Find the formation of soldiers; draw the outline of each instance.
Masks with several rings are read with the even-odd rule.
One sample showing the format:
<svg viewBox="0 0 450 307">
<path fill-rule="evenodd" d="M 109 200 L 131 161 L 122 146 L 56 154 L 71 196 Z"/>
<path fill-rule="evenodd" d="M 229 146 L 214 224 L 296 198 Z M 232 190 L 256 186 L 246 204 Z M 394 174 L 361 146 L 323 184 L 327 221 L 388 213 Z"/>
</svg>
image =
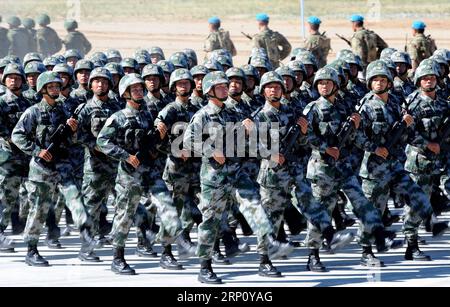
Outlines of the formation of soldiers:
<svg viewBox="0 0 450 307">
<path fill-rule="evenodd" d="M 450 83 L 450 50 L 435 48 L 423 34 L 424 22 L 413 22 L 416 33 L 408 53 L 389 48 L 379 36 L 363 28 L 363 16 L 350 17 L 356 34 L 351 40 L 352 50 L 341 50 L 330 64 L 325 63 L 331 43 L 319 30 L 320 18 L 310 16 L 311 35 L 304 47 L 294 49 L 282 35 L 268 28 L 269 16 L 259 13 L 256 18 L 260 32 L 253 37 L 254 46 L 247 65 L 235 67 L 232 61 L 236 51 L 227 31 L 221 29 L 219 17 L 209 18 L 210 32 L 205 45 L 207 56 L 203 64 L 199 64 L 194 50 L 188 49 L 173 53 L 167 61 L 162 48 L 137 49 L 133 57 L 123 58 L 118 50 L 112 49 L 85 57 L 91 46 L 80 47 L 83 35 L 73 34 L 77 39 L 63 55 L 55 55 L 54 41 L 37 40 L 38 52 L 4 56 L 0 63 L 0 252 L 14 252 L 14 244 L 4 230 L 12 223 L 12 234 L 22 233 L 28 248 L 25 261 L 29 266 L 48 266 L 48 262 L 39 254 L 38 244 L 41 231 L 47 227 L 46 244 L 51 248 L 61 248 L 59 222 L 65 210 L 68 227 L 64 232 L 79 230 L 81 243 L 79 258 L 87 263 L 100 261 L 94 250 L 111 244 L 114 254 L 111 270 L 117 274 L 134 275 L 135 271 L 125 261 L 125 247 L 131 226 L 135 226 L 138 239 L 136 254 L 142 257 L 156 257 L 155 242 L 162 245 L 160 267 L 170 270 L 183 269 L 171 250 L 175 244 L 179 259 L 198 256 L 201 265 L 198 280 L 203 283 L 222 283 L 211 267 L 213 263 L 231 264 L 230 258 L 249 251 L 249 245 L 241 242 L 236 233 L 239 226 L 245 236 L 256 234 L 260 266 L 257 274 L 267 277 L 281 277 L 272 260 L 286 257 L 299 245 L 289 240 L 285 230 L 285 222 L 292 236 L 306 230 L 305 246 L 310 250 L 306 268 L 315 272 L 327 271 L 319 256 L 320 248 L 334 253 L 355 239 L 355 234 L 344 230 L 357 222 L 345 213 L 350 209 L 358 220 L 357 240 L 362 249 L 360 264 L 366 266 L 383 266 L 384 262 L 375 256 L 372 246 L 380 253 L 404 246 L 389 227 L 400 218 L 389 211 L 387 204 L 391 196 L 398 207 L 404 207 L 403 228 L 407 245 L 404 257 L 408 260 L 432 260 L 419 247 L 418 229 L 421 224 L 436 237 L 448 230 L 448 224 L 438 219 L 438 215 L 449 209 L 450 175 L 449 143 Z M 196 245 L 189 235 L 196 224 L 198 235 Z M 110 207 L 114 209 L 113 222 L 106 219 Z M 76 21 L 67 21 L 67 28 L 76 29 Z M 11 19 L 17 32 L 18 22 Z M 288 63 L 280 62 L 290 55 Z"/>
</svg>

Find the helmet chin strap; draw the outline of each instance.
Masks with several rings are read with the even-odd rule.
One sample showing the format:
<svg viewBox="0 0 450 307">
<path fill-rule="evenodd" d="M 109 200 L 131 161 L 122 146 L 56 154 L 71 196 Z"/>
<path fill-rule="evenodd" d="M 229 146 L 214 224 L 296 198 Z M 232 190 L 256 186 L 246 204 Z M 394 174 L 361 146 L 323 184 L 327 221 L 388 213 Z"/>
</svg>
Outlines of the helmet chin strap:
<svg viewBox="0 0 450 307">
<path fill-rule="evenodd" d="M 425 92 L 432 92 L 436 90 L 436 87 L 432 87 L 434 88 L 420 88 Z"/>
<path fill-rule="evenodd" d="M 221 98 L 217 97 L 215 90 L 215 88 L 212 89 L 214 96 L 212 96 L 210 95 L 211 98 L 214 98 L 222 102 L 226 101 L 228 97 L 227 96 L 223 98 Z"/>
</svg>

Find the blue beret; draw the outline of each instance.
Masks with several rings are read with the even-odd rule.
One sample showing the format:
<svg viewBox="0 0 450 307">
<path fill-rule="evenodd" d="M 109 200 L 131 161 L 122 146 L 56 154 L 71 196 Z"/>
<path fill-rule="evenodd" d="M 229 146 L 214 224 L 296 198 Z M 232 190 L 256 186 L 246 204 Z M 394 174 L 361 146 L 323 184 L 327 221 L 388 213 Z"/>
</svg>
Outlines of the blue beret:
<svg viewBox="0 0 450 307">
<path fill-rule="evenodd" d="M 256 19 L 257 21 L 268 22 L 269 20 L 269 16 L 265 13 L 260 13 L 256 15 Z"/>
<path fill-rule="evenodd" d="M 360 15 L 356 14 L 354 14 L 350 17 L 350 21 L 353 22 L 362 22 L 364 21 L 364 17 Z"/>
<path fill-rule="evenodd" d="M 412 24 L 412 28 L 417 30 L 421 30 L 425 29 L 426 25 L 423 21 L 414 21 Z"/>
<path fill-rule="evenodd" d="M 208 23 L 211 24 L 218 24 L 220 23 L 220 19 L 218 17 L 214 16 L 212 18 L 211 16 L 208 20 Z"/>
<path fill-rule="evenodd" d="M 319 25 L 321 24 L 321 20 L 318 17 L 314 16 L 310 16 L 307 21 L 308 21 L 308 23 L 312 24 Z"/>
</svg>

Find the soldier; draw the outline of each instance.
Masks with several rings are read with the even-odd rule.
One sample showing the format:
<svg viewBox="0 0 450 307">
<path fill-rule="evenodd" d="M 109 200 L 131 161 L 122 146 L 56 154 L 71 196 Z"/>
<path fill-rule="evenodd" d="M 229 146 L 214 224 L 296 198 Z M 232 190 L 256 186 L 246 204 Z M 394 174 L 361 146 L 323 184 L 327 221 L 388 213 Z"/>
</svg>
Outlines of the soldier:
<svg viewBox="0 0 450 307">
<path fill-rule="evenodd" d="M 189 64 L 188 62 L 189 69 L 192 69 L 193 67 L 198 65 L 198 61 L 197 56 L 194 50 L 189 48 L 185 48 L 184 50 L 183 48 L 183 53 L 185 53 L 188 58 Z"/>
<path fill-rule="evenodd" d="M 112 62 L 120 64 L 121 60 L 122 62 L 122 57 L 121 52 L 115 49 L 108 49 L 105 53 L 105 54 L 107 58 L 108 63 L 110 63 Z"/>
<path fill-rule="evenodd" d="M 25 68 L 27 64 L 33 62 L 37 62 L 42 63 L 42 59 L 40 55 L 36 52 L 31 52 L 26 54 L 23 60 L 23 65 Z"/>
<path fill-rule="evenodd" d="M 152 64 L 156 64 L 160 61 L 165 60 L 164 52 L 163 51 L 160 47 L 156 46 L 154 46 L 150 48 L 149 52 Z"/>
<path fill-rule="evenodd" d="M 119 101 L 120 104 L 124 107 L 125 107 L 125 101 L 121 98 L 119 98 L 118 91 L 118 87 L 120 80 L 124 75 L 123 68 L 118 63 L 114 62 L 109 62 L 103 67 L 105 68 L 111 73 L 113 86 L 110 90 L 110 96 L 114 96 L 114 99 Z"/>
<path fill-rule="evenodd" d="M 260 32 L 255 35 L 252 40 L 255 48 L 262 48 L 266 50 L 269 59 L 271 64 L 274 69 L 279 66 L 281 61 L 287 57 L 290 53 L 292 48 L 291 45 L 285 37 L 281 34 L 268 28 L 269 20 L 269 16 L 264 13 L 260 13 L 256 15 L 256 19 L 258 23 L 258 28 Z"/>
<path fill-rule="evenodd" d="M 175 97 L 174 98 L 173 93 L 170 92 L 169 87 L 170 76 L 175 69 L 174 65 L 169 61 L 163 60 L 162 60 L 157 63 L 158 67 L 159 66 L 163 69 L 164 73 L 165 82 L 161 86 L 161 91 L 162 99 L 166 104 L 171 102 L 174 101 Z"/>
<path fill-rule="evenodd" d="M 388 47 L 387 43 L 378 35 L 374 32 L 365 28 L 364 27 L 364 16 L 353 14 L 350 19 L 352 23 L 352 29 L 354 33 L 351 39 L 351 46 L 354 54 L 359 56 L 361 58 L 363 70 L 363 74 L 365 74 L 365 70 L 368 64 L 373 61 L 379 58 L 382 50 Z"/>
<path fill-rule="evenodd" d="M 408 70 L 412 68 L 411 61 L 409 54 L 405 52 L 401 52 L 397 51 L 391 55 L 391 60 L 395 63 L 396 67 L 397 75 L 394 80 L 394 87 L 397 92 L 403 93 L 403 98 L 408 97 L 411 93 L 415 91 L 415 87 L 413 82 L 409 79 L 408 74 Z"/>
<path fill-rule="evenodd" d="M 26 31 L 28 35 L 28 43 L 29 51 L 27 52 L 36 52 L 37 50 L 37 43 L 35 25 L 35 21 L 31 18 L 25 18 L 22 20 L 22 24 L 26 30 Z M 25 62 L 24 65 L 26 65 Z"/>
<path fill-rule="evenodd" d="M 75 80 L 79 87 L 74 88 L 70 94 L 71 98 L 78 99 L 80 103 L 88 102 L 86 101 L 92 97 L 92 93 L 89 89 L 88 84 L 90 74 L 94 67 L 93 62 L 84 59 L 77 62 L 74 71 L 74 76 Z"/>
<path fill-rule="evenodd" d="M 78 28 L 78 24 L 76 20 L 70 19 L 64 22 L 64 27 L 68 33 L 62 42 L 65 46 L 65 50 L 75 49 L 79 51 L 83 55 L 87 55 L 92 48 L 91 44 L 85 36 L 85 35 L 80 32 L 75 30 Z"/>
<path fill-rule="evenodd" d="M 427 25 L 422 21 L 414 21 L 412 24 L 412 33 L 413 37 L 410 41 L 407 47 L 407 51 L 411 57 L 412 65 L 411 74 L 413 74 L 421 61 L 431 56 L 437 48 L 433 39 L 429 35 L 425 37 L 424 32 Z"/>
<path fill-rule="evenodd" d="M 229 143 L 224 143 L 226 123 L 237 123 L 239 129 L 251 130 L 253 124 L 251 120 L 247 119 L 242 122 L 236 118 L 234 112 L 229 112 L 224 104 L 228 96 L 228 87 L 229 81 L 224 72 L 211 72 L 204 77 L 203 84 L 203 92 L 209 96 L 208 104 L 197 112 L 192 119 L 185 132 L 183 144 L 190 154 L 196 157 L 202 156 L 202 162 L 200 174 L 201 186 L 201 194 L 199 208 L 202 212 L 203 220 L 198 227 L 198 246 L 197 253 L 201 262 L 201 268 L 198 278 L 199 282 L 217 284 L 223 281 L 212 271 L 212 261 L 213 249 L 220 226 L 222 215 L 231 199 L 239 202 L 241 211 L 257 235 L 260 246 L 261 262 L 258 274 L 265 276 L 273 276 L 277 277 L 281 274 L 273 267 L 269 259 L 275 259 L 292 252 L 293 248 L 288 244 L 284 244 L 274 240 L 273 228 L 260 204 L 260 198 L 253 183 L 245 172 L 241 171 L 240 160 L 237 156 L 236 148 Z M 210 136 L 208 147 L 203 148 L 203 140 Z M 232 152 L 231 156 L 225 157 L 225 152 Z"/>
<path fill-rule="evenodd" d="M 7 34 L 8 30 L 6 28 L 2 27 L 0 27 L 0 58 L 1 58 L 5 57 L 8 53 L 9 47 L 9 41 L 7 38 Z M 0 15 L 0 22 L 2 21 L 2 17 Z"/>
<path fill-rule="evenodd" d="M 74 69 L 76 65 L 77 62 L 83 58 L 83 57 L 78 50 L 74 49 L 68 49 L 70 50 L 66 50 L 64 54 L 65 62 Z"/>
<path fill-rule="evenodd" d="M 305 103 L 309 103 L 312 99 L 308 94 L 308 92 L 301 89 L 304 80 L 306 80 L 307 75 L 307 71 L 305 67 L 301 61 L 297 60 L 293 60 L 288 63 L 288 67 L 292 70 L 295 76 L 294 84 L 294 88 L 290 96 L 294 99 L 302 101 Z"/>
<path fill-rule="evenodd" d="M 16 56 L 22 61 L 24 57 L 30 50 L 29 45 L 29 41 L 27 32 L 23 28 L 19 28 L 21 22 L 19 18 L 15 16 L 12 16 L 8 18 L 7 22 L 10 28 L 7 35 L 9 43 L 9 47 L 8 54 Z"/>
<path fill-rule="evenodd" d="M 12 143 L 11 138 L 12 130 L 25 110 L 31 105 L 29 101 L 22 96 L 22 87 L 25 83 L 25 75 L 23 69 L 17 64 L 8 64 L 5 69 L 2 80 L 7 89 L 5 94 L 0 99 L 0 199 L 1 207 L 0 218 L 0 252 L 14 252 L 14 247 L 11 240 L 7 239 L 4 233 L 10 221 L 12 212 L 19 209 L 19 187 L 24 184 L 28 175 L 28 170 L 29 158 L 23 153 Z M 25 221 L 21 221 L 24 227 Z"/>
<path fill-rule="evenodd" d="M 179 270 L 183 268 L 175 259 L 171 250 L 171 243 L 177 242 L 179 256 L 184 257 L 192 255 L 194 251 L 190 246 L 181 236 L 181 224 L 166 185 L 159 175 L 158 171 L 152 167 L 152 152 L 155 148 L 151 143 L 163 135 L 163 131 L 155 131 L 150 134 L 153 126 L 153 120 L 151 115 L 145 107 L 144 95 L 145 83 L 138 74 L 128 74 L 121 79 L 119 86 L 119 94 L 127 100 L 126 108 L 115 113 L 107 119 L 97 138 L 97 145 L 102 152 L 109 157 L 119 162 L 115 188 L 117 195 L 115 204 L 116 208 L 116 217 L 113 224 L 113 242 L 114 258 L 110 269 L 117 274 L 134 275 L 135 271 L 126 263 L 124 256 L 124 249 L 129 230 L 142 194 L 150 194 L 152 200 L 158 208 L 158 213 L 161 218 L 161 226 L 158 238 L 164 246 L 164 251 L 161 257 L 160 264 L 163 268 Z M 147 188 L 144 192 L 142 187 Z"/>
<path fill-rule="evenodd" d="M 24 70 L 27 82 L 28 88 L 27 90 L 23 92 L 23 96 L 29 101 L 31 105 L 38 103 L 42 100 L 42 96 L 36 92 L 37 80 L 40 74 L 46 71 L 46 67 L 42 63 L 34 61 L 30 62 L 26 65 Z"/>
<path fill-rule="evenodd" d="M 357 97 L 358 101 L 364 97 L 368 91 L 366 86 L 358 77 L 358 73 L 363 71 L 363 67 L 362 65 L 361 58 L 357 55 L 350 52 L 337 58 L 343 59 L 349 66 L 350 70 L 349 79 L 347 86 L 347 88 L 351 94 Z"/>
<path fill-rule="evenodd" d="M 195 86 L 192 92 L 191 96 L 190 101 L 192 105 L 197 106 L 199 109 L 207 104 L 207 99 L 202 90 L 202 81 L 204 77 L 210 71 L 203 65 L 198 65 L 191 68 L 190 72 L 193 77 Z"/>
<path fill-rule="evenodd" d="M 364 148 L 365 152 L 359 173 L 362 178 L 362 186 L 365 195 L 383 214 L 386 206 L 389 194 L 389 189 L 393 189 L 394 193 L 408 195 L 408 200 L 403 229 L 408 245 L 405 255 L 405 260 L 431 260 L 428 256 L 421 252 L 418 246 L 418 228 L 421 222 L 431 217 L 433 211 L 428 198 L 421 188 L 410 177 L 398 159 L 403 151 L 403 144 L 407 137 L 406 133 L 401 134 L 401 130 L 396 138 L 389 132 L 394 123 L 398 122 L 405 127 L 410 127 L 414 122 L 414 118 L 409 114 L 402 114 L 401 108 L 392 98 L 388 92 L 393 80 L 387 66 L 381 61 L 375 61 L 368 65 L 366 80 L 370 91 L 365 98 L 365 102 L 361 109 L 362 124 L 359 132 L 364 134 Z M 432 226 L 433 237 L 443 233 L 448 227 L 447 223 L 433 221 Z"/>
<path fill-rule="evenodd" d="M 317 91 L 313 86 L 314 76 L 318 69 L 317 60 L 311 52 L 307 51 L 295 58 L 298 60 L 304 65 L 306 72 L 306 76 L 303 81 L 302 85 L 300 88 L 300 90 L 308 95 L 310 100 L 315 100 L 319 98 L 319 95 Z"/>
<path fill-rule="evenodd" d="M 304 43 L 305 49 L 313 53 L 316 58 L 318 63 L 318 67 L 321 68 L 326 65 L 327 61 L 327 57 L 329 52 L 331 48 L 330 43 L 330 39 L 325 36 L 325 32 L 320 34 L 319 29 L 321 21 L 318 17 L 314 16 L 310 16 L 307 21 L 308 21 L 309 29 L 310 36 L 306 39 Z"/>
<path fill-rule="evenodd" d="M 176 52 L 170 56 L 169 61 L 174 65 L 175 69 L 182 68 L 189 69 L 188 58 L 183 52 Z"/>
<path fill-rule="evenodd" d="M 62 46 L 61 40 L 55 31 L 55 30 L 48 26 L 51 22 L 50 17 L 46 14 L 40 14 L 36 19 L 36 21 L 40 27 L 36 32 L 37 44 L 37 50 L 44 58 L 52 55 L 56 53 L 61 50 Z"/>
<path fill-rule="evenodd" d="M 233 57 L 237 54 L 234 44 L 231 39 L 229 32 L 221 28 L 221 21 L 218 17 L 214 16 L 208 19 L 209 29 L 210 33 L 206 39 L 203 50 L 204 50 L 206 54 L 205 56 L 205 60 L 209 58 L 208 55 L 211 52 L 218 49 L 224 49 L 230 52 Z"/>
<path fill-rule="evenodd" d="M 72 168 L 68 159 L 67 145 L 75 140 L 74 134 L 77 129 L 77 122 L 75 118 L 69 116 L 58 102 L 62 81 L 56 72 L 45 72 L 39 76 L 37 84 L 37 92 L 43 95 L 42 101 L 26 110 L 15 127 L 12 134 L 12 140 L 15 145 L 26 154 L 31 157 L 30 169 L 26 185 L 31 205 L 24 234 L 24 240 L 28 247 L 28 252 L 25 259 L 26 263 L 32 266 L 48 266 L 48 262 L 40 256 L 37 247 L 42 226 L 52 201 L 52 196 L 57 188 L 64 196 L 67 204 L 71 209 L 75 221 L 80 230 L 80 236 L 82 240 L 82 244 L 79 254 L 80 260 L 96 262 L 100 260 L 93 251 L 96 243 L 93 239 L 90 231 L 91 221 L 84 207 L 81 195 L 74 181 L 72 174 Z M 50 137 L 61 124 L 63 128 L 60 141 Z"/>
<path fill-rule="evenodd" d="M 122 59 L 122 60 L 120 64 L 121 65 L 123 69 L 125 74 L 133 73 L 137 73 L 138 71 L 138 65 L 137 61 L 133 58 L 128 58 L 130 57 Z"/>
<path fill-rule="evenodd" d="M 264 98 L 260 94 L 255 91 L 259 85 L 260 80 L 260 76 L 258 71 L 252 64 L 248 64 L 241 66 L 242 71 L 243 70 L 246 77 L 246 83 L 244 89 L 244 93 L 242 94 L 242 98 L 247 105 L 251 108 L 252 112 L 254 112 L 260 107 L 264 104 Z"/>
</svg>

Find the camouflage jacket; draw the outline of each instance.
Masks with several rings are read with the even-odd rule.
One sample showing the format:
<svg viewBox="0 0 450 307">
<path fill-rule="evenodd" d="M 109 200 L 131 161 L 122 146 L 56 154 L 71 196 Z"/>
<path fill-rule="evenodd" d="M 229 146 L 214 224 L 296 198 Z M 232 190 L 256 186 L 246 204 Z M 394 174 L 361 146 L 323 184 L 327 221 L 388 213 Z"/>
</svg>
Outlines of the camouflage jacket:
<svg viewBox="0 0 450 307">
<path fill-rule="evenodd" d="M 42 54 L 44 58 L 52 55 L 56 53 L 61 50 L 62 46 L 61 40 L 55 31 L 55 30 L 49 27 L 44 27 L 36 30 L 37 48 L 38 52 Z"/>
<path fill-rule="evenodd" d="M 36 35 L 37 31 L 34 29 L 27 29 L 28 38 L 29 52 L 37 52 L 37 40 Z"/>
<path fill-rule="evenodd" d="M 422 33 L 418 33 L 411 39 L 408 45 L 407 50 L 410 56 L 412 61 L 417 65 L 419 65 L 421 61 L 425 59 L 430 57 L 437 48 L 434 41 L 430 36 L 426 36 Z"/>
<path fill-rule="evenodd" d="M 25 55 L 29 52 L 30 52 L 29 39 L 28 35 L 25 29 L 23 28 L 12 28 L 14 29 L 9 29 L 7 36 L 9 41 L 9 48 L 8 55 L 16 55 L 22 60 Z"/>
<path fill-rule="evenodd" d="M 253 113 L 255 111 L 260 107 L 263 106 L 265 102 L 264 98 L 261 95 L 257 94 L 259 95 L 254 94 L 253 98 L 244 92 L 242 95 L 242 100 L 249 106 Z"/>
<path fill-rule="evenodd" d="M 228 31 L 222 30 L 224 29 L 219 29 L 218 31 L 214 31 L 209 34 L 205 41 L 204 47 L 204 51 L 208 53 L 214 50 L 220 49 L 224 49 L 228 50 L 234 57 L 237 53 L 234 44 L 231 39 Z"/>
<path fill-rule="evenodd" d="M 253 43 L 255 48 L 262 48 L 266 50 L 268 56 L 274 70 L 280 66 L 280 62 L 284 59 L 290 54 L 292 47 L 288 40 L 281 34 L 277 32 L 270 29 L 266 29 L 256 34 L 253 38 Z"/>
<path fill-rule="evenodd" d="M 159 99 L 149 93 L 144 97 L 145 103 L 146 101 L 146 106 L 152 115 L 153 118 L 157 118 L 158 114 L 167 104 L 167 102 L 161 98 L 162 99 Z"/>
<path fill-rule="evenodd" d="M 2 58 L 8 55 L 9 45 L 9 41 L 7 37 L 8 30 L 6 28 L 0 27 L 0 58 Z"/>
<path fill-rule="evenodd" d="M 65 50 L 75 49 L 80 51 L 82 55 L 87 55 L 92 48 L 92 45 L 82 33 L 78 31 L 70 31 L 62 41 L 62 42 L 65 46 Z"/>
<path fill-rule="evenodd" d="M 190 100 L 191 104 L 195 106 L 199 109 L 206 105 L 208 102 L 207 98 L 205 96 L 203 97 L 198 96 L 194 94 L 192 94 L 190 98 Z"/>
<path fill-rule="evenodd" d="M 93 93 L 91 90 L 87 90 L 80 86 L 77 86 L 79 87 L 73 89 L 70 94 L 70 97 L 78 100 L 80 104 L 82 103 L 86 103 L 87 101 L 93 97 Z"/>
<path fill-rule="evenodd" d="M 352 50 L 356 55 L 360 56 L 363 66 L 367 66 L 371 62 L 379 58 L 379 56 L 382 50 L 388 47 L 387 43 L 378 35 L 374 32 L 368 29 L 362 28 L 354 33 L 351 39 Z"/>
<path fill-rule="evenodd" d="M 360 82 L 358 78 L 358 81 L 356 82 L 351 81 L 353 80 L 349 80 L 347 86 L 347 90 L 352 94 L 356 96 L 359 100 L 363 98 L 368 92 L 369 91 L 364 83 Z"/>
<path fill-rule="evenodd" d="M 22 95 L 25 98 L 29 101 L 31 105 L 33 105 L 40 102 L 42 99 L 43 98 L 41 94 L 36 92 L 34 89 L 30 88 L 26 89 L 28 90 L 23 91 Z"/>
<path fill-rule="evenodd" d="M 309 96 L 311 101 L 316 100 L 317 100 L 320 96 L 315 88 L 313 88 L 311 84 L 305 81 L 302 84 L 302 86 L 300 88 L 301 91 Z"/>
<path fill-rule="evenodd" d="M 316 58 L 318 62 L 318 67 L 321 68 L 326 65 L 327 61 L 327 57 L 329 52 L 331 48 L 330 43 L 330 38 L 326 37 L 325 35 L 320 33 L 317 31 L 313 34 L 312 34 L 305 40 L 304 45 L 305 49 L 310 50 Z"/>
<path fill-rule="evenodd" d="M 394 88 L 398 93 L 402 93 L 403 94 L 403 98 L 406 99 L 410 94 L 416 90 L 416 88 L 411 80 L 407 78 L 405 81 L 401 79 L 398 77 L 397 76 L 394 80 Z"/>
</svg>

